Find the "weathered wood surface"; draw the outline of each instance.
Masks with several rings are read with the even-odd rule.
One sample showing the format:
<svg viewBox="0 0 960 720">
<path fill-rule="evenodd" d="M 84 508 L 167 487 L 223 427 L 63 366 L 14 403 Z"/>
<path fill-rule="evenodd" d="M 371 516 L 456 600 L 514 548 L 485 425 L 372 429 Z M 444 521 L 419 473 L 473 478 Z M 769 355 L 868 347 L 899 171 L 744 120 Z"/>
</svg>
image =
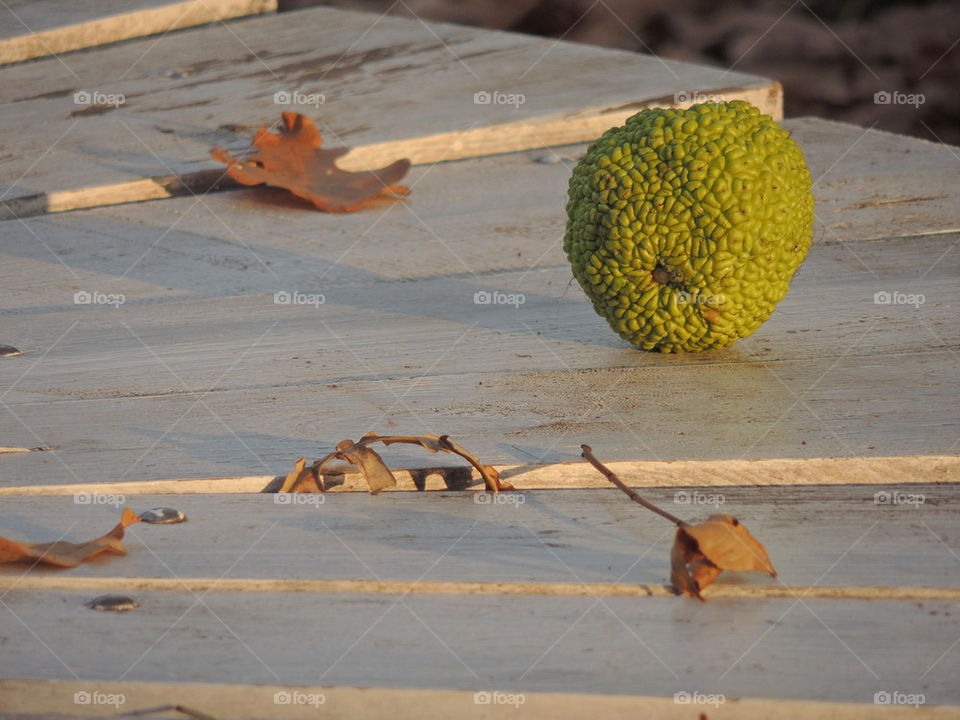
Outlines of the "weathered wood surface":
<svg viewBox="0 0 960 720">
<path fill-rule="evenodd" d="M 78 3 L 70 0 L 5 0 L 0 11 L 0 63 L 9 63 L 70 52 L 76 50 L 175 30 L 211 22 L 275 10 L 277 0 L 186 0 L 178 3 L 167 0 L 87 0 Z"/>
<path fill-rule="evenodd" d="M 122 588 L 126 578 L 355 579 L 373 581 L 576 583 L 659 585 L 668 582 L 673 525 L 632 503 L 613 487 L 609 489 L 534 491 L 494 497 L 485 493 L 394 493 L 375 497 L 359 494 L 278 496 L 192 495 L 166 496 L 4 497 L 0 536 L 37 543 L 61 538 L 82 541 L 97 537 L 116 523 L 118 501 L 140 511 L 156 506 L 173 506 L 188 514 L 187 523 L 171 526 L 133 525 L 127 532 L 128 557 L 94 561 L 69 571 L 33 568 L 30 579 L 114 577 Z M 690 521 L 719 511 L 737 516 L 765 543 L 780 577 L 776 580 L 756 573 L 722 575 L 720 582 L 745 587 L 960 588 L 960 549 L 955 531 L 960 484 L 879 486 L 647 489 L 643 496 Z M 0 566 L 0 579 L 16 588 L 25 569 L 22 565 Z M 877 594 L 864 589 L 863 598 Z"/>
<path fill-rule="evenodd" d="M 268 190 L 224 193 L 204 200 L 180 199 L 8 223 L 4 229 L 4 338 L 29 352 L 0 364 L 8 410 L 0 420 L 5 446 L 57 446 L 57 451 L 2 456 L 2 485 L 285 474 L 297 456 L 318 457 L 340 439 L 369 430 L 451 433 L 491 464 L 576 461 L 582 441 L 610 460 L 717 460 L 956 454 L 958 382 L 956 360 L 957 206 L 930 201 L 837 210 L 910 191 L 925 198 L 945 193 L 952 149 L 805 119 L 787 123 L 809 155 L 818 197 L 818 239 L 789 296 L 756 335 L 727 350 L 685 357 L 638 353 L 616 338 L 572 284 L 560 243 L 568 167 L 535 162 L 540 153 L 524 153 L 413 170 L 414 193 L 407 202 L 338 218 L 307 210 Z M 73 304 L 75 292 L 124 293 L 120 308 Z M 474 292 L 524 293 L 521 307 L 475 305 Z M 324 294 L 322 306 L 274 304 L 277 291 Z M 925 295 L 923 305 L 876 305 L 873 297 L 882 291 Z M 435 466 L 437 458 L 413 454 L 398 462 L 405 467 Z"/>
<path fill-rule="evenodd" d="M 0 676 L 91 682 L 86 691 L 125 692 L 127 682 L 139 680 L 244 684 L 253 693 L 259 685 L 301 685 L 322 693 L 330 686 L 430 688 L 633 695 L 645 705 L 678 692 L 761 698 L 871 703 L 877 693 L 923 694 L 922 717 L 937 715 L 927 704 L 956 704 L 958 614 L 955 523 L 957 485 L 911 487 L 918 503 L 875 503 L 873 494 L 887 487 L 760 489 L 725 488 L 721 507 L 671 503 L 672 493 L 653 489 L 646 495 L 688 517 L 715 511 L 735 512 L 765 542 L 780 573 L 778 581 L 750 574 L 724 574 L 705 605 L 658 591 L 622 598 L 608 591 L 638 583 L 656 588 L 666 579 L 670 526 L 610 490 L 530 492 L 502 504 L 480 503 L 469 493 L 332 495 L 310 505 L 277 503 L 273 497 L 179 496 L 175 504 L 191 518 L 178 526 L 132 526 L 127 533 L 128 555 L 62 572 L 8 566 L 0 577 L 4 612 L 12 616 L 0 662 Z M 79 539 L 112 522 L 116 510 L 53 498 L 14 498 L 6 500 L 2 532 L 35 541 L 63 534 L 65 519 L 72 518 L 67 537 Z M 93 612 L 82 603 L 106 591 L 132 594 L 141 608 L 121 616 Z M 53 682 L 34 698 L 4 687 L 24 712 L 58 701 L 62 686 Z M 500 593 L 434 589 L 436 582 L 491 583 L 498 581 L 531 586 Z M 301 579 L 356 578 L 365 589 L 347 592 L 295 584 Z M 171 502 L 169 497 L 130 497 L 136 508 Z M 579 588 L 579 594 L 550 594 L 543 584 Z M 186 702 L 175 686 L 165 685 L 166 702 Z M 328 711 L 337 716 L 340 691 L 331 687 Z M 838 717 L 833 706 L 819 705 L 803 711 Z M 382 582 L 400 578 L 414 583 L 403 589 Z M 779 597 L 761 592 L 772 586 L 783 590 Z M 166 582 L 162 589 L 148 585 L 151 577 Z M 129 694 L 132 703 L 143 697 L 142 688 Z M 933 597 L 926 588 L 953 589 Z M 201 705 L 207 713 L 226 706 Z M 277 716 L 252 710 L 249 717 Z"/>
<path fill-rule="evenodd" d="M 640 55 L 525 36 L 442 24 L 425 24 L 417 19 L 318 8 L 201 28 L 7 68 L 0 98 L 6 109 L 0 119 L 0 142 L 17 151 L 4 154 L 0 168 L 6 181 L 2 198 L 122 182 L 219 166 L 207 153 L 213 144 L 245 149 L 252 130 L 227 131 L 221 126 L 269 124 L 278 121 L 281 110 L 295 109 L 313 116 L 329 145 L 367 146 L 340 162 L 346 168 L 391 162 L 393 152 L 419 163 L 590 140 L 649 102 L 693 101 L 701 94 L 746 98 L 778 116 L 782 92 L 777 84 L 761 78 Z M 77 91 L 117 96 L 94 105 L 76 105 Z M 297 105 L 276 104 L 275 93 L 297 93 Z M 490 103 L 475 104 L 475 93 L 490 93 Z"/>
<path fill-rule="evenodd" d="M 53 680 L 205 682 L 258 685 L 427 687 L 515 692 L 566 692 L 669 696 L 684 691 L 728 696 L 872 703 L 877 692 L 921 693 L 929 704 L 960 703 L 957 656 L 947 653 L 960 631 L 956 602 L 790 600 L 684 601 L 673 598 L 606 598 L 344 595 L 215 592 L 202 594 L 181 591 L 137 593 L 141 608 L 121 616 L 86 609 L 89 591 L 7 592 L 3 604 L 24 623 L 11 626 L 0 663 L 3 676 Z"/>
<path fill-rule="evenodd" d="M 578 720 L 591 714 L 612 720 L 634 720 L 638 717 L 654 717 L 669 720 L 690 720 L 692 711 L 699 715 L 701 708 L 678 702 L 672 697 L 626 695 L 524 692 L 522 701 L 500 690 L 496 698 L 500 707 L 494 707 L 494 694 L 488 689 L 478 692 L 414 688 L 354 687 L 148 682 L 0 680 L 0 705 L 11 708 L 30 707 L 54 720 L 98 716 L 106 712 L 102 707 L 78 706 L 73 697 L 77 693 L 123 694 L 125 711 L 161 708 L 180 702 L 192 709 L 231 718 L 264 718 L 291 720 L 338 720 L 345 717 L 390 717 L 399 720 L 445 720 L 451 717 L 483 720 L 521 710 L 522 717 L 548 717 L 557 720 Z M 866 716 L 894 720 L 957 718 L 959 710 L 944 706 L 880 705 L 872 703 L 798 701 L 727 697 L 719 706 L 708 705 L 708 716 L 716 720 L 767 720 L 771 718 L 804 718 L 808 720 L 858 720 Z M 183 720 L 184 714 L 171 710 L 150 713 L 149 717 L 161 720 Z M 4 720 L 26 720 L 37 716 L 10 712 L 0 714 Z M 301 702 L 278 704 L 277 696 L 286 699 L 296 692 Z M 322 704 L 316 695 L 323 694 Z M 318 703 L 303 702 L 312 698 Z"/>
<path fill-rule="evenodd" d="M 953 455 L 935 456 L 911 456 L 809 458 L 744 460 L 607 461 L 606 465 L 635 487 L 662 487 L 721 486 L 865 485 L 872 484 L 909 486 L 914 484 L 956 482 L 960 476 L 960 457 Z M 0 486 L 0 496 L 50 496 L 95 493 L 135 495 L 234 494 L 276 492 L 284 480 L 283 474 L 236 477 L 113 481 L 103 482 Z M 609 481 L 585 462 L 494 465 L 503 481 L 511 483 L 521 490 L 584 488 L 610 488 Z M 392 472 L 398 484 L 384 492 L 429 491 L 483 489 L 486 482 L 468 464 L 424 467 L 423 458 L 391 456 Z M 369 485 L 359 470 L 351 465 L 327 466 L 323 482 L 327 492 L 369 492 Z M 416 466 L 408 469 L 397 466 L 397 462 Z"/>
<path fill-rule="evenodd" d="M 118 709 L 75 704 L 75 692 L 130 692 L 129 710 L 196 699 L 216 717 L 490 717 L 498 710 L 473 702 L 475 689 L 529 693 L 528 716 L 776 717 L 958 716 L 960 659 L 957 425 L 957 150 L 819 120 L 786 123 L 807 153 L 816 180 L 818 241 L 786 301 L 755 336 L 725 351 L 685 357 L 640 354 L 615 338 L 571 282 L 561 247 L 566 182 L 583 145 L 558 148 L 562 163 L 541 163 L 541 150 L 414 169 L 410 198 L 346 217 L 325 216 L 270 190 L 230 192 L 0 223 L 3 341 L 27 352 L 0 362 L 0 445 L 45 451 L 0 454 L 0 535 L 26 540 L 89 539 L 113 526 L 121 499 L 137 509 L 172 504 L 189 514 L 186 525 L 130 527 L 126 555 L 67 570 L 0 568 L 0 717 L 107 714 Z M 276 115 L 275 91 L 324 92 L 325 104 L 303 109 L 319 120 L 330 141 L 360 146 L 349 161 L 360 166 L 396 152 L 421 163 L 587 140 L 649 102 L 670 103 L 680 91 L 747 97 L 777 115 L 780 87 L 766 80 L 552 41 L 322 9 L 209 27 L 6 69 L 0 126 L 6 199 L 44 190 L 61 208 L 81 196 L 55 192 L 211 167 L 207 147 L 247 143 L 221 124 L 257 124 Z M 450 433 L 487 462 L 506 466 L 517 487 L 583 483 L 595 488 L 487 494 L 456 492 L 278 496 L 209 494 L 143 495 L 129 481 L 224 477 L 245 490 L 366 430 Z M 705 604 L 668 595 L 670 525 L 636 506 L 600 478 L 576 461 L 583 441 L 635 483 L 652 498 L 686 519 L 723 511 L 738 515 L 766 545 L 781 577 L 723 574 Z M 89 611 L 82 602 L 111 589 L 136 595 L 142 607 L 123 616 Z M 329 692 L 329 704 L 307 708 L 276 705 L 272 694 L 286 684 Z M 121 107 L 77 111 L 71 96 L 78 90 L 125 94 Z M 385 454 L 394 467 L 423 468 L 449 459 L 392 449 Z M 467 472 L 432 476 L 403 473 L 405 484 L 468 486 Z M 473 104 L 478 90 L 524 94 L 520 106 Z M 493 290 L 525 296 L 519 307 L 475 303 L 474 293 Z M 674 704 L 677 691 L 726 695 L 720 707 Z M 877 693 L 922 694 L 922 708 L 877 706 Z M 120 307 L 86 303 L 74 293 L 124 295 Z M 29 485 L 57 485 L 85 496 L 23 494 Z M 278 292 L 324 295 L 316 304 L 274 302 Z M 923 295 L 913 304 L 876 304 L 876 294 Z"/>
</svg>

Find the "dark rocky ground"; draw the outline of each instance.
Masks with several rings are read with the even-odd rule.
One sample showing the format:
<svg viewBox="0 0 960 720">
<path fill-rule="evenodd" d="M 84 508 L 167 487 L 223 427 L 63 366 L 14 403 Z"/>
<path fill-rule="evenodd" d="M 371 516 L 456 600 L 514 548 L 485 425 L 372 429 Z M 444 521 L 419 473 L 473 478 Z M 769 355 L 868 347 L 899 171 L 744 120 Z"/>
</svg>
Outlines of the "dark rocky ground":
<svg viewBox="0 0 960 720">
<path fill-rule="evenodd" d="M 960 145 L 960 4 L 955 0 L 908 2 L 893 0 L 746 0 L 727 2 L 709 0 L 280 0 L 281 10 L 320 4 L 379 13 L 390 13 L 542 35 L 648 53 L 764 75 L 784 83 L 787 116 L 811 115 L 838 120 Z M 876 93 L 898 94 L 901 102 L 875 103 Z M 916 105 L 905 102 L 909 95 L 923 96 L 923 102 Z"/>
</svg>

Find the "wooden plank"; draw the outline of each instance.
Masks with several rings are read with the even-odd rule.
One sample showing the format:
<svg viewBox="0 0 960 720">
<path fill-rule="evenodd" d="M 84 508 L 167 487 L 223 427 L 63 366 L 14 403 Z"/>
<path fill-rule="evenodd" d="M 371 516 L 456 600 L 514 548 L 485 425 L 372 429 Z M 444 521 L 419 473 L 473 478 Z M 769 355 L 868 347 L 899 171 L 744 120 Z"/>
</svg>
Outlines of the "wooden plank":
<svg viewBox="0 0 960 720">
<path fill-rule="evenodd" d="M 123 502 L 139 511 L 156 506 L 173 506 L 187 514 L 188 522 L 173 526 L 136 525 L 127 530 L 128 557 L 85 564 L 69 572 L 31 568 L 30 577 L 67 583 L 84 578 L 115 578 L 119 589 L 130 587 L 123 578 L 266 580 L 343 580 L 460 583 L 580 583 L 659 587 L 668 582 L 673 526 L 636 505 L 612 487 L 608 489 L 536 491 L 503 495 L 499 500 L 477 493 L 396 493 L 375 497 L 354 493 L 289 497 L 267 495 L 89 496 L 78 503 L 71 497 L 4 497 L 0 536 L 28 541 L 47 542 L 65 535 L 72 540 L 90 539 L 113 525 Z M 856 597 L 885 597 L 870 588 L 960 588 L 956 541 L 953 536 L 960 486 L 948 485 L 797 487 L 649 488 L 643 496 L 690 521 L 719 511 L 737 516 L 763 541 L 780 576 L 775 580 L 756 573 L 722 575 L 719 582 L 747 595 L 793 595 L 791 588 L 846 588 Z M 5 590 L 20 586 L 24 566 L 0 566 Z M 333 589 L 307 586 L 298 588 L 315 592 Z M 625 589 L 626 595 L 655 592 Z"/>
<path fill-rule="evenodd" d="M 77 3 L 66 0 L 6 0 L 0 13 L 0 64 L 18 62 L 151 35 L 167 33 L 178 29 L 276 10 L 276 0 L 187 0 L 180 2 L 165 0 L 99 0 Z"/>
<path fill-rule="evenodd" d="M 955 261 L 949 254 L 929 272 L 921 287 L 932 300 L 920 308 L 873 305 L 874 292 L 909 291 L 920 273 L 949 251 L 953 237 L 933 236 L 908 243 L 885 241 L 859 247 L 856 260 L 841 245 L 818 244 L 788 299 L 756 336 L 718 353 L 676 357 L 638 353 L 619 342 L 568 282 L 569 269 L 562 265 L 540 272 L 484 277 L 484 286 L 456 278 L 417 283 L 385 283 L 338 289 L 347 301 L 315 307 L 274 305 L 270 295 L 80 311 L 75 309 L 10 315 L 6 327 L 27 354 L 0 365 L 9 411 L 1 420 L 5 445 L 58 447 L 57 451 L 4 457 L 4 484 L 63 483 L 280 474 L 299 456 L 318 457 L 340 439 L 369 430 L 453 434 L 491 464 L 562 462 L 578 459 L 580 442 L 590 443 L 609 460 L 699 460 L 955 454 L 957 378 L 954 369 L 955 332 L 950 309 L 956 298 Z M 529 298 L 521 310 L 473 305 L 472 293 L 481 288 L 522 289 Z"/>
<path fill-rule="evenodd" d="M 960 229 L 960 194 L 955 181 L 957 164 L 960 160 L 960 148 L 814 118 L 801 118 L 784 123 L 806 154 L 815 182 L 817 238 L 847 242 L 867 238 L 910 236 L 919 234 L 955 232 Z"/>
<path fill-rule="evenodd" d="M 605 463 L 613 470 L 629 480 L 633 487 L 689 487 L 693 485 L 721 486 L 836 485 L 865 484 L 901 485 L 936 482 L 955 482 L 960 480 L 960 456 L 855 457 L 788 459 L 699 461 L 617 461 Z M 79 493 L 124 494 L 128 495 L 254 493 L 275 492 L 284 475 L 259 476 L 52 484 L 30 484 L 0 488 L 0 495 L 73 495 Z M 609 482 L 585 462 L 569 463 L 506 465 L 494 466 L 503 480 L 513 483 L 522 490 L 584 488 L 609 488 Z M 462 466 L 391 468 L 398 485 L 384 492 L 399 492 L 483 489 L 484 481 L 472 467 Z M 326 492 L 369 492 L 369 486 L 359 471 L 347 464 L 324 472 Z"/>
<path fill-rule="evenodd" d="M 958 655 L 948 652 L 960 631 L 955 602 L 743 600 L 699 602 L 674 598 L 613 598 L 338 595 L 212 592 L 202 595 L 178 591 L 137 593 L 141 608 L 122 617 L 85 608 L 90 592 L 12 590 L 4 598 L 4 610 L 21 621 L 10 623 L 0 668 L 3 677 L 57 680 L 113 680 L 297 685 L 301 686 L 408 687 L 515 692 L 569 692 L 667 697 L 680 692 L 794 700 L 870 703 L 879 692 L 924 695 L 924 705 L 958 704 Z M 712 705 L 693 710 L 712 712 Z"/>
<path fill-rule="evenodd" d="M 397 720 L 428 720 L 455 717 L 480 720 L 491 717 L 494 694 L 488 689 L 485 696 L 469 691 L 410 688 L 267 685 L 247 686 L 233 684 L 153 682 L 0 680 L 0 703 L 12 711 L 0 715 L 5 720 L 23 720 L 37 717 L 80 718 L 102 715 L 104 708 L 74 703 L 75 693 L 123 695 L 126 711 L 170 706 L 172 698 L 193 708 L 231 718 L 277 718 L 300 720 L 374 716 L 386 713 Z M 655 717 L 670 720 L 689 720 L 691 707 L 670 697 L 589 694 L 524 692 L 522 706 L 516 697 L 510 705 L 507 692 L 496 696 L 497 703 L 522 712 L 524 717 L 550 717 L 559 720 L 578 720 L 586 715 L 599 713 L 612 720 L 633 720 L 638 717 Z M 709 716 L 714 719 L 761 720 L 772 717 L 801 717 L 813 720 L 853 720 L 867 716 L 891 720 L 956 718 L 960 713 L 956 707 L 879 705 L 872 703 L 789 701 L 747 697 L 727 699 L 716 707 L 709 705 Z M 290 699 L 297 692 L 304 701 L 321 693 L 325 702 L 278 704 L 275 698 Z M 151 718 L 182 720 L 183 713 L 151 713 Z"/>
<path fill-rule="evenodd" d="M 772 370 L 751 363 L 696 366 L 697 385 L 673 368 L 536 371 L 495 376 L 488 374 L 393 378 L 350 381 L 342 389 L 304 388 L 245 389 L 199 396 L 177 393 L 157 397 L 103 398 L 8 403 L 2 429 L 14 443 L 54 445 L 58 450 L 3 456 L 4 484 L 101 482 L 286 473 L 297 457 L 319 458 L 346 435 L 357 437 L 370 428 L 385 432 L 452 434 L 486 462 L 497 464 L 568 462 L 578 459 L 580 443 L 590 443 L 601 457 L 613 460 L 794 458 L 844 456 L 952 455 L 955 450 L 955 380 L 942 377 L 953 361 L 947 351 L 871 359 L 847 357 L 781 363 Z M 387 453 L 398 467 L 424 467 L 424 457 Z M 861 393 L 881 383 L 885 394 L 864 400 Z M 915 375 L 903 374 L 905 359 Z M 658 388 L 651 404 L 649 387 Z"/>
<path fill-rule="evenodd" d="M 3 157 L 4 201 L 18 196 L 119 183 L 219 166 L 207 154 L 212 145 L 246 148 L 251 130 L 231 131 L 223 127 L 275 122 L 282 110 L 299 109 L 315 118 L 329 145 L 347 143 L 359 149 L 341 163 L 347 169 L 385 160 L 385 153 L 401 153 L 420 163 L 589 140 L 650 102 L 669 103 L 705 92 L 724 97 L 746 97 L 777 116 L 782 103 L 779 85 L 760 78 L 635 54 L 520 35 L 325 8 L 315 8 L 101 48 L 71 57 L 66 68 L 55 58 L 8 68 L 0 98 L 10 110 L 0 118 L 0 141 L 18 150 Z M 294 99 L 313 97 L 314 104 L 291 106 L 274 102 L 276 93 L 298 93 Z M 76 92 L 104 95 L 96 105 L 76 105 Z M 490 103 L 475 102 L 475 93 L 489 93 Z"/>
<path fill-rule="evenodd" d="M 824 231 L 784 303 L 756 335 L 726 351 L 677 357 L 638 353 L 614 337 L 571 282 L 558 240 L 563 228 L 563 192 L 569 169 L 537 162 L 533 153 L 446 164 L 415 171 L 411 203 L 335 218 L 276 202 L 269 192 L 224 193 L 200 205 L 186 199 L 7 224 L 2 249 L 16 261 L 2 264 L 6 331 L 27 354 L 0 364 L 9 409 L 0 420 L 5 446 L 58 446 L 57 452 L 3 457 L 3 484 L 64 483 L 266 475 L 286 472 L 296 456 L 316 457 L 345 435 L 371 430 L 452 433 L 492 464 L 571 462 L 585 440 L 610 460 L 722 460 L 955 454 L 957 379 L 954 364 L 958 263 L 948 215 L 893 227 L 909 238 L 881 238 L 899 211 L 876 205 L 854 212 L 843 243 Z M 878 153 L 857 130 L 808 120 L 789 125 L 808 149 L 821 207 L 831 207 L 837 187 L 844 207 L 867 201 L 880 178 L 898 163 L 911 188 L 934 195 L 944 149 L 906 138 L 884 140 L 903 153 Z M 475 305 L 474 292 L 523 292 L 526 301 L 520 308 Z M 122 308 L 73 304 L 77 291 L 125 295 Z M 277 291 L 324 294 L 324 305 L 276 305 Z M 876 292 L 925 294 L 924 305 L 876 305 Z M 929 462 L 920 479 L 936 480 Z"/>
</svg>

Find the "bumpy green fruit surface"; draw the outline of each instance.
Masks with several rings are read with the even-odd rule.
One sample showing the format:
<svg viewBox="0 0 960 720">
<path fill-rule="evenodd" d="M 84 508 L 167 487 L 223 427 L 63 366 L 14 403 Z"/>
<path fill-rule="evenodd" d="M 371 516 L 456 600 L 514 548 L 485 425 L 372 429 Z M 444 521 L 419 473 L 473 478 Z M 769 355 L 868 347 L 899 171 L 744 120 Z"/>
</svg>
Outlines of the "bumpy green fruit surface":
<svg viewBox="0 0 960 720">
<path fill-rule="evenodd" d="M 564 246 L 575 276 L 596 310 L 622 338 L 643 349 L 677 352 L 722 348 L 755 332 L 786 294 L 791 280 L 806 255 L 812 239 L 813 205 L 810 176 L 800 148 L 776 122 L 745 101 L 700 104 L 686 109 L 647 109 L 629 118 L 623 126 L 608 130 L 594 143 L 576 167 L 570 180 Z"/>
</svg>

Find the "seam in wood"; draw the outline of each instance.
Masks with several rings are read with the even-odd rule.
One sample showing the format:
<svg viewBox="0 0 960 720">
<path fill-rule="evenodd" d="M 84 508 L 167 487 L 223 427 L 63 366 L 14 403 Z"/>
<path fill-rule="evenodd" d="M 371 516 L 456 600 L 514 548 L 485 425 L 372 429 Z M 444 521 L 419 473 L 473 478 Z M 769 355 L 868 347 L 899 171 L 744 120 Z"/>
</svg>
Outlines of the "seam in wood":
<svg viewBox="0 0 960 720">
<path fill-rule="evenodd" d="M 18 577 L 0 577 L 0 590 L 63 591 L 91 590 L 218 592 L 270 592 L 277 593 L 419 595 L 496 595 L 595 597 L 673 597 L 674 593 L 669 585 L 651 584 L 642 585 L 624 584 L 530 582 L 388 581 L 337 579 L 184 578 L 41 576 L 26 576 Z M 703 593 L 708 598 L 757 599 L 918 600 L 960 601 L 960 588 L 898 587 L 872 586 L 794 586 L 777 585 L 755 586 L 715 584 Z"/>
</svg>

